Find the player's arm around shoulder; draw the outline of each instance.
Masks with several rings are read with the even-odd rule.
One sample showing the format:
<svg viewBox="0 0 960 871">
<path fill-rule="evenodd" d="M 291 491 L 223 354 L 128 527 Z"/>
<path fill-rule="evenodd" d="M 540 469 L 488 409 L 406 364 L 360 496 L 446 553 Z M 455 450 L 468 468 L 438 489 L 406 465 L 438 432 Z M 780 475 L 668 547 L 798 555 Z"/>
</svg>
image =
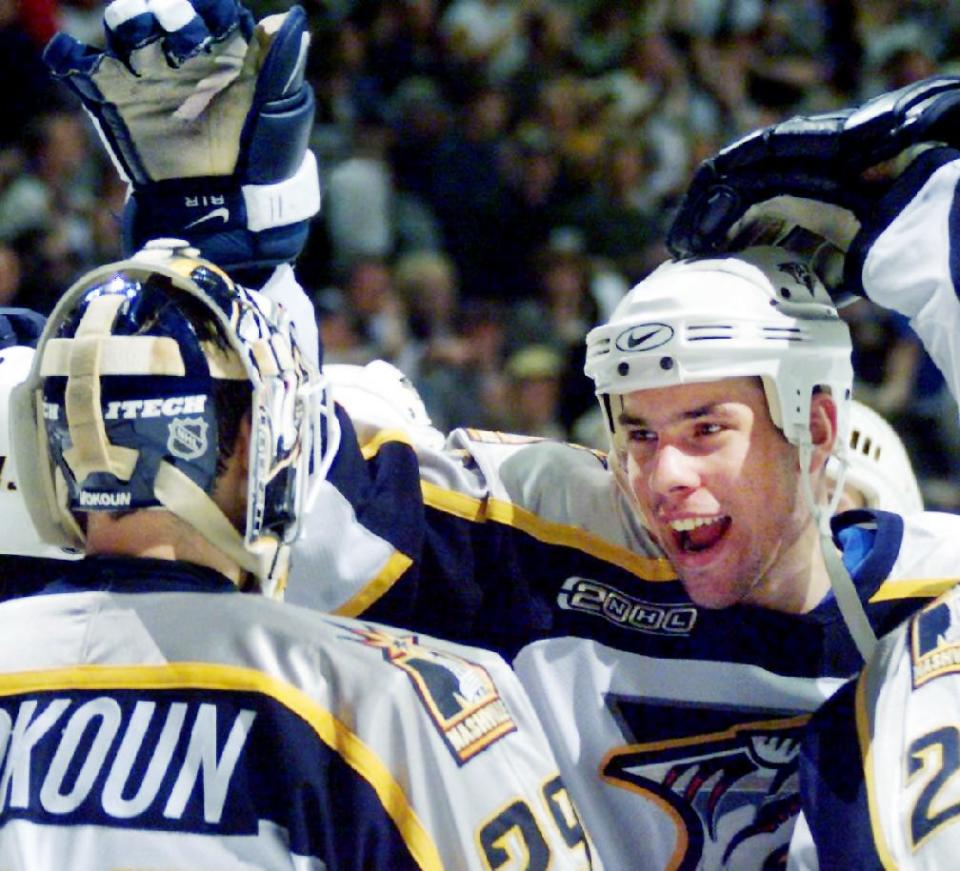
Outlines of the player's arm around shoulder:
<svg viewBox="0 0 960 871">
<path fill-rule="evenodd" d="M 960 705 L 960 589 L 954 587 L 882 639 L 876 654 L 857 681 L 855 703 L 856 726 L 864 772 L 870 823 L 875 849 L 885 868 L 932 869 L 951 867 L 960 848 L 960 806 L 955 785 L 960 768 L 960 722 L 955 715 Z"/>
<path fill-rule="evenodd" d="M 904 314 L 945 376 L 954 397 L 960 395 L 960 273 L 956 264 L 960 246 L 960 234 L 955 217 L 959 205 L 960 151 L 942 147 L 922 152 L 893 184 L 889 193 L 878 203 L 876 223 L 858 238 L 849 258 L 851 264 L 859 265 L 859 278 L 868 296 L 875 302 Z"/>
<path fill-rule="evenodd" d="M 503 867 L 593 870 L 601 867 L 564 785 L 542 729 L 517 678 L 500 657 L 492 653 L 369 622 L 308 615 L 303 618 L 322 625 L 317 648 L 325 675 L 319 690 L 328 708 L 336 713 L 343 736 L 340 745 L 353 755 L 354 767 L 372 784 L 384 808 L 392 817 L 409 851 L 423 869 L 489 869 Z"/>
</svg>

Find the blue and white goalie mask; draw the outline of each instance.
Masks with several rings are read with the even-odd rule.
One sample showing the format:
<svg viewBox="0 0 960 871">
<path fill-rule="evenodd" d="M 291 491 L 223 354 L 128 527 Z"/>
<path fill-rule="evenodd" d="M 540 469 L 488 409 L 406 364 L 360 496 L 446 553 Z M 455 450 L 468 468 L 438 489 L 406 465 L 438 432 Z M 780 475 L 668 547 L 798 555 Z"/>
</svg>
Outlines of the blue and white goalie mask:
<svg viewBox="0 0 960 871">
<path fill-rule="evenodd" d="M 132 258 L 94 270 L 69 288 L 46 323 L 28 379 L 13 394 L 14 438 L 21 457 L 27 503 L 42 538 L 55 545 L 82 548 L 85 538 L 75 512 L 163 509 L 173 513 L 260 581 L 264 593 L 279 595 L 286 577 L 287 553 L 323 474 L 322 447 L 332 420 L 320 414 L 323 395 L 319 371 L 302 356 L 285 313 L 258 294 L 239 287 L 214 265 L 196 258 L 194 250 L 156 242 Z M 238 530 L 211 498 L 225 449 L 229 454 L 240 419 L 249 412 L 251 432 L 245 530 Z"/>
</svg>

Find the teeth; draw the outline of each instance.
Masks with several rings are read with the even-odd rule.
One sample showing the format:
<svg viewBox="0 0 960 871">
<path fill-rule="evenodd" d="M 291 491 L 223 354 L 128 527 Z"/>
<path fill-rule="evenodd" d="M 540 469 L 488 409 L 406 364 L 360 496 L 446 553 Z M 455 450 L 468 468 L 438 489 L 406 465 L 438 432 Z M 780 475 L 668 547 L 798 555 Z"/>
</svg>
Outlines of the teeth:
<svg viewBox="0 0 960 871">
<path fill-rule="evenodd" d="M 719 522 L 724 518 L 721 515 L 707 518 L 685 518 L 669 522 L 669 527 L 678 532 L 688 532 L 700 527 Z"/>
</svg>

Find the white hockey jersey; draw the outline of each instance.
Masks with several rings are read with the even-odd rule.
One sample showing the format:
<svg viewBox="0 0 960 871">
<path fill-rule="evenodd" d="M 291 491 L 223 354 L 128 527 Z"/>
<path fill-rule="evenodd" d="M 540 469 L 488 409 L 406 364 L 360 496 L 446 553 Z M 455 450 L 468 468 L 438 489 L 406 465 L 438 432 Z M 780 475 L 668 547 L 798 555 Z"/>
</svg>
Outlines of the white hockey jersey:
<svg viewBox="0 0 960 871">
<path fill-rule="evenodd" d="M 330 617 L 239 593 L 226 580 L 208 570 L 160 561 L 95 558 L 71 566 L 71 578 L 33 595 L 0 603 L 0 868 L 39 871 L 296 869 L 300 871 L 523 868 L 598 869 L 530 704 L 510 670 L 497 656 L 369 623 Z"/>
<path fill-rule="evenodd" d="M 817 855 L 798 839 L 791 856 L 791 868 L 916 870 L 956 868 L 960 845 L 960 699 L 960 592 L 952 589 L 885 638 L 859 679 L 845 686 L 813 719 L 802 752 L 803 809 Z M 864 242 L 863 284 L 871 298 L 906 315 L 945 376 L 955 397 L 960 383 L 960 303 L 956 256 L 960 242 L 956 220 L 960 177 L 960 152 L 937 149 L 925 152 L 898 180 L 889 196 L 890 206 L 876 212 L 885 225 Z M 906 520 L 906 530 L 895 569 L 955 583 L 960 566 L 956 552 L 957 516 L 922 514 Z"/>
<path fill-rule="evenodd" d="M 563 775 L 606 868 L 758 870 L 783 864 L 800 804 L 798 777 L 799 736 L 812 711 L 862 665 L 832 599 L 802 617 L 741 606 L 714 612 L 696 607 L 636 519 L 600 454 L 573 446 L 473 431 L 455 431 L 442 451 L 411 442 L 409 432 L 366 427 L 358 418 L 358 438 L 344 414 L 344 439 L 323 497 L 295 551 L 288 600 L 365 617 L 496 650 L 514 664 L 550 738 Z M 941 564 L 897 563 L 904 527 L 896 516 L 865 511 L 848 517 L 844 549 L 872 621 L 884 632 L 944 589 L 944 566 L 960 567 L 960 518 L 952 518 L 952 540 Z"/>
</svg>

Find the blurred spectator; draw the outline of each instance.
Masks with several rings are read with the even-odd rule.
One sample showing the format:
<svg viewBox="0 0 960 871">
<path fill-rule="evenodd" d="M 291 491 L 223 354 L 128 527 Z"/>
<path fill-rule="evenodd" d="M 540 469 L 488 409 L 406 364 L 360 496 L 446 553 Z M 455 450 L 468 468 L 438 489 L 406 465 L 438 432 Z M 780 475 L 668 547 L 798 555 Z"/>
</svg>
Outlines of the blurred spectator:
<svg viewBox="0 0 960 871">
<path fill-rule="evenodd" d="M 491 429 L 504 429 L 507 424 L 508 401 L 504 368 L 505 324 L 506 318 L 503 306 L 493 301 L 465 301 L 459 312 L 457 333 L 464 351 L 459 363 L 424 367 L 415 382 L 435 426 L 444 431 L 463 426 Z"/>
<path fill-rule="evenodd" d="M 394 211 L 394 191 L 390 168 L 385 158 L 386 130 L 379 126 L 364 124 L 356 129 L 353 155 L 331 169 L 327 182 L 324 209 L 332 250 L 333 270 L 338 271 L 348 269 L 352 263 L 361 258 L 386 258 L 393 252 L 395 241 Z"/>
<path fill-rule="evenodd" d="M 79 218 L 90 210 L 93 198 L 89 185 L 91 173 L 96 167 L 88 141 L 86 122 L 78 112 L 63 110 L 37 116 L 30 124 L 23 137 L 25 161 L 22 171 L 9 178 L 0 194 L 0 239 L 9 240 L 26 231 L 48 229 L 70 224 L 64 231 L 74 235 L 74 244 L 81 248 L 89 241 L 82 238 L 87 233 Z"/>
<path fill-rule="evenodd" d="M 314 300 L 320 337 L 322 343 L 324 363 L 340 364 L 345 363 L 361 365 L 370 361 L 369 349 L 363 344 L 355 326 L 355 320 L 350 312 L 343 292 L 337 287 L 327 287 L 315 294 Z"/>
<path fill-rule="evenodd" d="M 109 262 L 119 259 L 122 254 L 121 232 L 122 228 L 121 218 L 127 191 L 126 183 L 111 168 L 106 168 L 100 177 L 91 216 L 91 234 L 94 253 L 92 258 L 97 262 Z"/>
<path fill-rule="evenodd" d="M 590 192 L 571 207 L 570 220 L 579 228 L 588 254 L 609 261 L 630 283 L 635 283 L 664 258 L 660 247 L 661 231 L 658 199 L 649 186 L 654 158 L 650 148 L 641 135 L 616 131 L 605 142 L 599 179 Z"/>
<path fill-rule="evenodd" d="M 551 134 L 540 125 L 529 125 L 518 129 L 513 142 L 513 161 L 507 165 L 505 185 L 496 221 L 487 231 L 493 240 L 488 257 L 492 254 L 498 261 L 499 279 L 491 290 L 503 299 L 518 300 L 532 297 L 537 293 L 535 254 L 548 245 L 552 231 L 563 224 L 572 196 L 566 179 L 563 175 L 558 146 Z"/>
<path fill-rule="evenodd" d="M 498 249 L 500 244 L 498 230 L 502 216 L 502 190 L 501 169 L 505 131 L 508 119 L 509 102 L 503 90 L 493 87 L 482 87 L 473 94 L 464 109 L 460 125 L 452 125 L 436 151 L 428 197 L 429 203 L 441 226 L 445 247 L 457 266 L 461 278 L 463 295 L 470 298 L 501 295 Z"/>
<path fill-rule="evenodd" d="M 508 409 L 507 428 L 512 433 L 547 438 L 566 439 L 567 433 L 559 418 L 560 390 L 563 371 L 563 359 L 555 349 L 547 345 L 531 344 L 513 353 L 506 361 Z"/>
<path fill-rule="evenodd" d="M 19 254 L 13 247 L 7 244 L 0 243 L 0 306 L 8 307 L 17 304 L 17 299 L 21 284 L 22 270 Z"/>
<path fill-rule="evenodd" d="M 459 299 L 456 269 L 451 259 L 442 253 L 431 251 L 416 251 L 405 255 L 398 260 L 394 269 L 394 282 L 400 301 L 406 312 L 409 340 L 396 361 L 398 366 L 411 380 L 416 381 L 421 371 L 439 365 L 461 365 L 470 353 L 463 340 L 456 335 L 456 321 Z"/>
<path fill-rule="evenodd" d="M 551 349 L 559 362 L 558 376 L 563 390 L 554 413 L 564 429 L 570 427 L 575 419 L 595 403 L 592 384 L 583 373 L 585 335 L 598 321 L 598 307 L 591 291 L 591 263 L 577 250 L 547 248 L 538 254 L 535 263 L 537 297 L 516 303 L 512 308 L 508 333 L 508 352 L 514 352 L 532 344 Z"/>
<path fill-rule="evenodd" d="M 600 2 L 595 4 L 581 22 L 578 35 L 572 48 L 584 73 L 588 76 L 596 76 L 610 72 L 623 64 L 631 41 L 633 23 L 631 19 L 631 15 L 625 4 Z"/>
<path fill-rule="evenodd" d="M 573 42 L 575 34 L 574 21 L 570 10 L 557 3 L 540 2 L 526 9 L 522 19 L 521 27 L 525 50 L 523 63 L 509 78 L 508 85 L 518 114 L 522 117 L 532 116 L 536 112 L 542 89 L 555 80 L 568 78 L 579 70 Z"/>
<path fill-rule="evenodd" d="M 401 83 L 413 77 L 423 77 L 434 81 L 446 78 L 447 59 L 439 29 L 437 0 L 392 0 L 379 3 L 369 25 L 369 69 L 378 83 L 378 90 L 388 99 L 392 97 Z"/>
<path fill-rule="evenodd" d="M 353 320 L 353 327 L 364 350 L 357 354 L 367 360 L 381 358 L 392 362 L 401 352 L 408 340 L 405 313 L 394 288 L 390 267 L 384 259 L 375 257 L 365 257 L 357 260 L 349 267 L 343 290 L 347 308 Z"/>
<path fill-rule="evenodd" d="M 452 0 L 441 18 L 441 29 L 452 59 L 460 69 L 459 73 L 475 81 L 505 82 L 524 62 L 524 49 L 521 33 L 522 22 L 520 4 L 515 0 Z"/>
<path fill-rule="evenodd" d="M 0 114 L 4 120 L 0 127 L 0 149 L 17 143 L 21 134 L 42 107 L 53 108 L 60 100 L 59 92 L 53 85 L 40 57 L 42 48 L 53 32 L 52 10 L 39 4 L 23 4 L 15 0 L 0 0 L 0 80 L 4 85 L 0 94 Z M 29 14 L 35 10 L 37 15 Z"/>
</svg>

